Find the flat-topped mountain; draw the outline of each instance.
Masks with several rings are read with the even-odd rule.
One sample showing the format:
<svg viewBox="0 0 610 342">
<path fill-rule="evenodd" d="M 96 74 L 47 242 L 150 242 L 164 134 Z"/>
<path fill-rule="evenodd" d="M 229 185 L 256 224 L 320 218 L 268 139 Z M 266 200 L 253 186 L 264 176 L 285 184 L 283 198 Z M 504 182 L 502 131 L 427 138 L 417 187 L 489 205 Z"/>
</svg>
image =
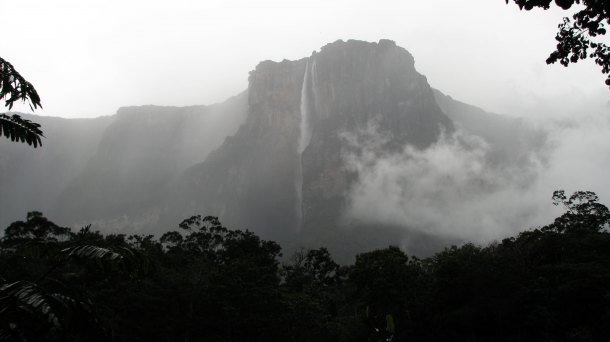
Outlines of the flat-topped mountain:
<svg viewBox="0 0 610 342">
<path fill-rule="evenodd" d="M 199 208 L 222 217 L 229 226 L 248 227 L 258 232 L 291 233 L 320 224 L 336 224 L 346 204 L 350 186 L 357 178 L 345 165 L 344 154 L 358 148 L 348 138 L 373 127 L 389 140 L 382 148 L 389 151 L 409 144 L 424 148 L 437 141 L 442 131 L 453 132 L 453 124 L 436 103 L 434 93 L 423 76 L 415 70 L 413 57 L 404 49 L 396 46 L 393 42 L 383 40 L 378 43 L 369 43 L 358 41 L 339 41 L 327 45 L 307 58 L 295 61 L 263 62 L 250 74 L 249 85 L 248 115 L 245 124 L 203 163 L 191 167 L 181 180 L 176 202 L 181 207 L 194 212 Z M 178 198 L 189 200 L 182 203 Z"/>
<path fill-rule="evenodd" d="M 422 253 L 434 246 L 434 239 L 421 232 L 409 232 L 407 222 L 401 227 L 364 223 L 346 218 L 345 213 L 350 205 L 352 191 L 362 178 L 352 161 L 362 156 L 380 158 L 409 148 L 422 151 L 462 129 L 491 145 L 489 161 L 518 163 L 527 158 L 527 143 L 536 139 L 533 131 L 516 120 L 489 113 L 454 100 L 431 88 L 425 77 L 415 70 L 413 55 L 389 40 L 382 40 L 377 43 L 350 40 L 331 43 L 305 58 L 294 61 L 263 61 L 250 73 L 248 90 L 223 103 L 211 106 L 169 107 L 146 106 L 121 108 L 116 115 L 91 120 L 75 120 L 35 117 L 47 135 L 41 149 L 33 150 L 23 146 L 0 141 L 0 222 L 2 226 L 24 217 L 27 211 L 38 210 L 60 224 L 73 225 L 93 223 L 97 229 L 126 233 L 159 233 L 173 228 L 183 219 L 195 214 L 219 216 L 226 226 L 253 230 L 265 238 L 276 239 L 293 247 L 303 244 L 329 245 L 345 255 L 386 243 L 419 245 Z"/>
</svg>

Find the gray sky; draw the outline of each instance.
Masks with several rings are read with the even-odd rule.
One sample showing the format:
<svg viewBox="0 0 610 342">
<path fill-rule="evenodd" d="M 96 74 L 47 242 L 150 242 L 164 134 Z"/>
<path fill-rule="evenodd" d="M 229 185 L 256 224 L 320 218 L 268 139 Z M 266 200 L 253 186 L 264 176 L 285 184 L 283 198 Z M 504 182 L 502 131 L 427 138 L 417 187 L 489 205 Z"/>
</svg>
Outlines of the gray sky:
<svg viewBox="0 0 610 342">
<path fill-rule="evenodd" d="M 603 84 L 604 77 L 591 60 L 566 69 L 558 65 L 547 66 L 544 61 L 555 44 L 554 38 L 557 26 L 565 11 L 547 11 L 520 12 L 515 5 L 506 5 L 504 0 L 401 0 L 395 1 L 373 0 L 209 0 L 205 1 L 185 0 L 164 1 L 150 0 L 94 1 L 72 0 L 20 0 L 2 2 L 3 30 L 0 55 L 12 63 L 39 91 L 45 108 L 37 114 L 70 117 L 90 117 L 113 114 L 121 106 L 150 104 L 163 105 L 189 105 L 218 103 L 246 88 L 248 73 L 259 61 L 303 58 L 327 43 L 340 39 L 356 39 L 374 41 L 384 38 L 392 39 L 414 55 L 417 69 L 427 77 L 431 85 L 458 99 L 494 111 L 522 115 L 543 108 L 549 110 L 571 108 L 591 98 L 610 100 L 610 92 Z"/>
</svg>

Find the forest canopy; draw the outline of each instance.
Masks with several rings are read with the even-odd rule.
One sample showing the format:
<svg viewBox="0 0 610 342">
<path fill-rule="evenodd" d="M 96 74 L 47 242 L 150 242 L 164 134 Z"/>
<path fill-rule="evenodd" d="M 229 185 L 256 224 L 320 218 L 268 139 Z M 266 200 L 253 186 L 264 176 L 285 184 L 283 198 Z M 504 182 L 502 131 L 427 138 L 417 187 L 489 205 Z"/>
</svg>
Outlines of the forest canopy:
<svg viewBox="0 0 610 342">
<path fill-rule="evenodd" d="M 352 265 L 338 265 L 326 248 L 301 250 L 283 259 L 278 243 L 262 240 L 253 232 L 227 229 L 214 217 L 194 216 L 183 221 L 178 230 L 166 233 L 158 239 L 149 235 L 102 234 L 85 227 L 76 232 L 51 222 L 38 212 L 29 213 L 25 221 L 16 221 L 6 228 L 0 247 L 0 340 L 174 341 L 219 340 L 244 341 L 424 341 L 607 340 L 610 335 L 610 241 L 608 210 L 592 192 L 577 192 L 570 196 L 559 190 L 553 197 L 555 204 L 565 206 L 566 212 L 549 225 L 529 230 L 485 247 L 469 243 L 448 247 L 429 258 L 419 259 L 394 246 L 359 254 Z"/>
</svg>

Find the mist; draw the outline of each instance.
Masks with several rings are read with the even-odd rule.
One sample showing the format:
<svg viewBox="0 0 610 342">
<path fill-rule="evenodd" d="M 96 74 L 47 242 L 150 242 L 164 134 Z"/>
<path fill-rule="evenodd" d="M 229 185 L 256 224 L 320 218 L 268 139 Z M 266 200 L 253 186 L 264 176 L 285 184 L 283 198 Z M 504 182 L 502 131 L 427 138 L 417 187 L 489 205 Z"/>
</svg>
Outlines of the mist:
<svg viewBox="0 0 610 342">
<path fill-rule="evenodd" d="M 565 210 L 552 204 L 551 197 L 554 190 L 565 189 L 568 193 L 579 190 L 591 190 L 599 195 L 602 203 L 610 203 L 609 181 L 607 174 L 610 164 L 610 146 L 607 133 L 610 128 L 610 119 L 607 105 L 598 102 L 581 108 L 580 112 L 567 114 L 566 110 L 555 118 L 546 113 L 534 118 L 523 119 L 526 125 L 536 130 L 544 140 L 540 146 L 525 146 L 520 160 L 498 161 L 492 157 L 495 147 L 482 138 L 467 132 L 459 127 L 455 134 L 445 134 L 438 142 L 423 150 L 408 146 L 396 153 L 380 153 L 380 147 L 388 138 L 377 132 L 374 125 L 354 136 L 344 136 L 344 138 L 365 146 L 361 151 L 344 155 L 350 168 L 361 176 L 350 193 L 346 218 L 364 222 L 402 226 L 407 231 L 416 231 L 433 235 L 444 239 L 485 243 L 506 238 L 524 230 L 548 224 Z"/>
</svg>

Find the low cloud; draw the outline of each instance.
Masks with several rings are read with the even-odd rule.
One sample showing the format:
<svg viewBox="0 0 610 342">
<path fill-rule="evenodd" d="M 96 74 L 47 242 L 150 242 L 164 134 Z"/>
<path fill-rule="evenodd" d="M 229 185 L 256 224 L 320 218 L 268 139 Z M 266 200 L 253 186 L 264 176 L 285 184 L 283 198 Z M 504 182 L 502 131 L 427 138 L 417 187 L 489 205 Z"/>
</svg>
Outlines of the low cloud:
<svg viewBox="0 0 610 342">
<path fill-rule="evenodd" d="M 493 147 L 481 138 L 462 132 L 443 137 L 424 151 L 406 145 L 401 151 L 383 155 L 381 146 L 387 142 L 389 137 L 379 134 L 374 125 L 364 132 L 343 137 L 353 146 L 361 146 L 344 156 L 350 168 L 359 174 L 359 181 L 352 189 L 346 218 L 364 222 L 394 225 L 444 238 L 485 243 L 510 236 L 520 231 L 549 223 L 562 212 L 562 208 L 553 207 L 551 197 L 554 190 L 563 189 L 567 191 L 590 190 L 597 192 L 603 203 L 610 204 L 610 180 L 606 173 L 610 168 L 610 118 L 603 110 L 602 113 L 576 116 L 568 120 L 547 121 L 543 124 L 537 123 L 548 136 L 543 147 L 526 151 L 527 158 L 516 164 L 491 162 L 489 157 Z"/>
</svg>

